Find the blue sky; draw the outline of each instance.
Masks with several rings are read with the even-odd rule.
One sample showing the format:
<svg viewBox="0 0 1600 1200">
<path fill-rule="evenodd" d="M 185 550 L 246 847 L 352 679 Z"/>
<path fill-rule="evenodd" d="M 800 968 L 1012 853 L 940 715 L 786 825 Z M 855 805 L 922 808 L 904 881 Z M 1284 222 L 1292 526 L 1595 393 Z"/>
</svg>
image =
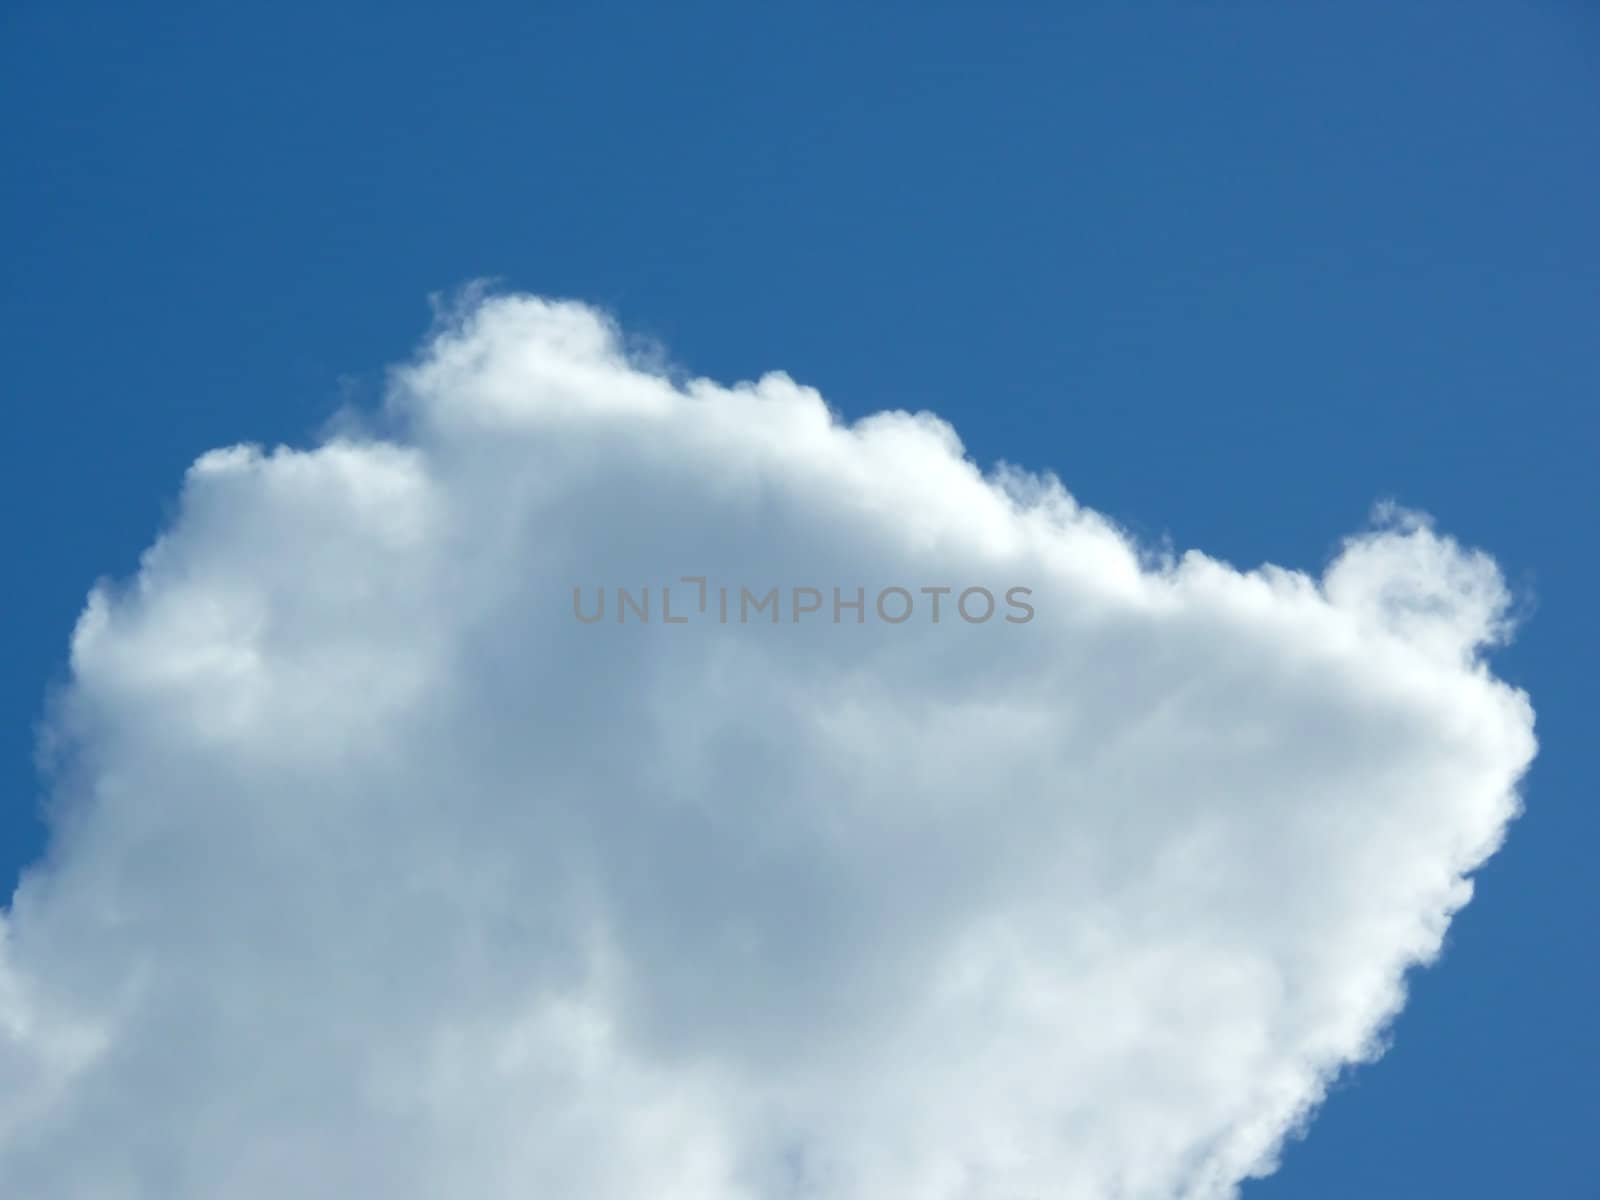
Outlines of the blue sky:
<svg viewBox="0 0 1600 1200">
<path fill-rule="evenodd" d="M 32 734 L 88 588 L 99 575 L 126 574 L 172 507 L 182 470 L 204 449 L 238 441 L 307 442 L 341 403 L 369 404 L 428 323 L 427 296 L 479 277 L 601 305 L 694 371 L 732 380 L 781 366 L 851 416 L 887 407 L 932 408 L 957 426 L 974 458 L 1055 470 L 1073 493 L 1141 534 L 1228 558 L 1318 569 L 1378 499 L 1394 497 L 1497 556 L 1529 618 L 1495 669 L 1534 697 L 1541 746 L 1520 819 L 1451 933 L 1441 967 L 1418 975 L 1388 1056 L 1343 1084 L 1276 1177 L 1245 1189 L 1249 1200 L 1393 1195 L 1578 1196 L 1594 1186 L 1594 898 L 1595 545 L 1600 249 L 1600 17 L 1579 2 L 1289 6 L 1204 4 L 804 7 L 597 5 L 47 5 L 24 0 L 0 17 L 3 180 L 0 517 L 12 552 L 0 649 L 0 872 L 9 878 L 42 849 Z"/>
</svg>

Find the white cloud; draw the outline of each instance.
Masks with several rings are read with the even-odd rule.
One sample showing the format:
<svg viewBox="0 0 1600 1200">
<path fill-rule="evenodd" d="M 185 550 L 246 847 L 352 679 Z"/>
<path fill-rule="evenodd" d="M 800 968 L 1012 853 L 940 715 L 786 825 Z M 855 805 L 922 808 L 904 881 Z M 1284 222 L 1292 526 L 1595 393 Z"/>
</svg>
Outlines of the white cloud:
<svg viewBox="0 0 1600 1200">
<path fill-rule="evenodd" d="M 1009 470 L 984 479 L 941 421 L 897 412 L 836 424 L 818 394 L 779 374 L 739 387 L 672 382 L 627 360 L 610 325 L 581 306 L 506 296 L 467 305 L 393 381 L 385 438 L 349 434 L 308 451 L 219 450 L 193 466 L 175 522 L 126 586 L 96 590 L 78 627 L 56 733 L 67 747 L 51 854 L 26 876 L 0 926 L 0 1175 L 7 1196 L 181 1200 L 384 1197 L 918 1200 L 1211 1200 L 1265 1168 L 1341 1066 L 1373 1055 L 1410 965 L 1428 960 L 1517 807 L 1515 785 L 1535 749 L 1527 698 L 1491 677 L 1479 653 L 1505 634 L 1506 593 L 1494 564 L 1402 513 L 1350 541 L 1321 579 L 1269 567 L 1246 574 L 1198 554 L 1158 562 L 1052 482 Z M 695 573 L 738 588 L 815 586 L 828 602 L 819 618 L 777 623 L 579 624 L 572 587 L 653 588 Z M 1032 621 L 876 620 L 870 600 L 884 586 L 1032 588 Z M 831 623 L 831 588 L 866 587 L 868 620 Z"/>
</svg>

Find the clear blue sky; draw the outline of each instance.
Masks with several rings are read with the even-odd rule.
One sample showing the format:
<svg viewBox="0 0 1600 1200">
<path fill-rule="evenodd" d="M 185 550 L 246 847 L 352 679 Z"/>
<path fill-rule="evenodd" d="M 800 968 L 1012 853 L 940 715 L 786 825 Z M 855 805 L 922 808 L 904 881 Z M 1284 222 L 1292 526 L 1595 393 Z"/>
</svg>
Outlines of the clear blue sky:
<svg viewBox="0 0 1600 1200">
<path fill-rule="evenodd" d="M 1499 557 L 1532 616 L 1496 669 L 1533 693 L 1543 747 L 1508 847 L 1485 871 L 1437 969 L 1419 975 L 1387 1058 L 1351 1076 L 1277 1177 L 1247 1189 L 1247 1200 L 1596 1195 L 1595 870 L 1596 460 L 1600 455 L 1600 11 L 1580 0 L 1506 3 L 864 5 L 86 4 L 13 0 L 0 15 L 0 321 L 0 515 L 8 556 L 0 637 L 0 871 L 7 879 L 42 847 L 32 733 L 87 588 L 98 574 L 127 572 L 170 508 L 183 467 L 204 448 L 241 440 L 306 441 L 340 402 L 369 402 L 427 324 L 426 296 L 478 276 L 604 304 L 696 372 L 732 379 L 779 367 L 818 387 L 848 415 L 894 406 L 930 407 L 955 422 L 975 457 L 1054 469 L 1080 498 L 1143 532 L 1251 565 L 1266 559 L 1316 569 L 1377 498 L 1393 496 Z"/>
</svg>

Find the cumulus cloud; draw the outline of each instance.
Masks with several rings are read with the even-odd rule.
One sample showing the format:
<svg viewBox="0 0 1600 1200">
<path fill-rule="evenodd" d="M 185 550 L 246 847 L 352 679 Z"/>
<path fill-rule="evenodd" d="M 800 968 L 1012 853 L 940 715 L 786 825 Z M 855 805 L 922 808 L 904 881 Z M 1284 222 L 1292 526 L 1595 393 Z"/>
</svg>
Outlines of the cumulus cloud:
<svg viewBox="0 0 1600 1200">
<path fill-rule="evenodd" d="M 1507 594 L 1493 561 L 1398 511 L 1351 538 L 1321 576 L 1150 553 L 1045 476 L 979 471 L 936 417 L 888 411 L 845 425 L 814 391 L 779 373 L 730 388 L 641 365 L 606 318 L 581 305 L 501 295 L 464 304 L 392 378 L 384 414 L 308 450 L 220 449 L 192 466 L 174 519 L 131 580 L 95 589 L 72 639 L 71 680 L 51 724 L 60 755 L 50 852 L 25 875 L 0 923 L 0 1176 L 5 1194 L 48 1200 L 277 1200 L 282 1197 L 927 1200 L 1218 1200 L 1266 1169 L 1342 1068 L 1375 1055 L 1410 966 L 1428 961 L 1517 808 L 1516 784 L 1535 750 L 1528 698 L 1493 678 L 1481 655 L 1507 635 Z M 780 618 L 716 619 L 720 588 L 779 589 Z M 963 589 L 995 595 L 993 619 L 969 622 L 951 607 Z M 911 620 L 882 620 L 874 599 L 898 586 L 918 605 Z M 612 606 L 592 625 L 575 619 L 574 588 Z M 617 619 L 617 588 L 651 605 L 651 620 Z M 1004 605 L 1012 587 L 1026 587 L 1031 620 Z M 817 589 L 819 610 L 795 613 L 800 587 Z M 662 621 L 662 588 L 688 618 Z"/>
</svg>

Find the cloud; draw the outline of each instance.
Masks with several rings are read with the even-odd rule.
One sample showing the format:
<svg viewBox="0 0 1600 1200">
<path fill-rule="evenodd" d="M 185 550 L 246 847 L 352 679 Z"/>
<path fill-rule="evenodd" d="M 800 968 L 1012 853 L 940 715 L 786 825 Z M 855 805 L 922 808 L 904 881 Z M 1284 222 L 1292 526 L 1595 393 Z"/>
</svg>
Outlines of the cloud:
<svg viewBox="0 0 1600 1200">
<path fill-rule="evenodd" d="M 1216 1200 L 1271 1164 L 1343 1066 L 1374 1056 L 1412 965 L 1428 961 L 1517 808 L 1516 784 L 1535 750 L 1528 698 L 1492 677 L 1481 654 L 1507 635 L 1507 595 L 1494 563 L 1399 511 L 1349 540 L 1322 576 L 1149 553 L 1050 480 L 1005 468 L 985 478 L 938 418 L 892 411 L 843 425 L 815 392 L 778 373 L 737 387 L 673 379 L 628 357 L 618 331 L 584 305 L 476 296 L 393 379 L 383 416 L 309 450 L 220 449 L 193 465 L 175 519 L 129 582 L 96 588 L 73 636 L 71 681 L 51 724 L 60 755 L 51 850 L 23 879 L 0 926 L 0 1174 L 10 1195 L 57 1198 L 573 1197 L 588 1200 L 1015 1200 Z M 715 619 L 722 589 L 777 592 L 777 617 Z M 992 619 L 970 622 L 951 606 L 971 587 L 996 598 Z M 913 616 L 893 624 L 875 605 L 894 586 L 907 591 Z M 609 604 L 602 621 L 576 620 L 573 592 Z M 653 619 L 616 620 L 619 587 Z M 686 620 L 663 623 L 662 588 Z"/>
</svg>

